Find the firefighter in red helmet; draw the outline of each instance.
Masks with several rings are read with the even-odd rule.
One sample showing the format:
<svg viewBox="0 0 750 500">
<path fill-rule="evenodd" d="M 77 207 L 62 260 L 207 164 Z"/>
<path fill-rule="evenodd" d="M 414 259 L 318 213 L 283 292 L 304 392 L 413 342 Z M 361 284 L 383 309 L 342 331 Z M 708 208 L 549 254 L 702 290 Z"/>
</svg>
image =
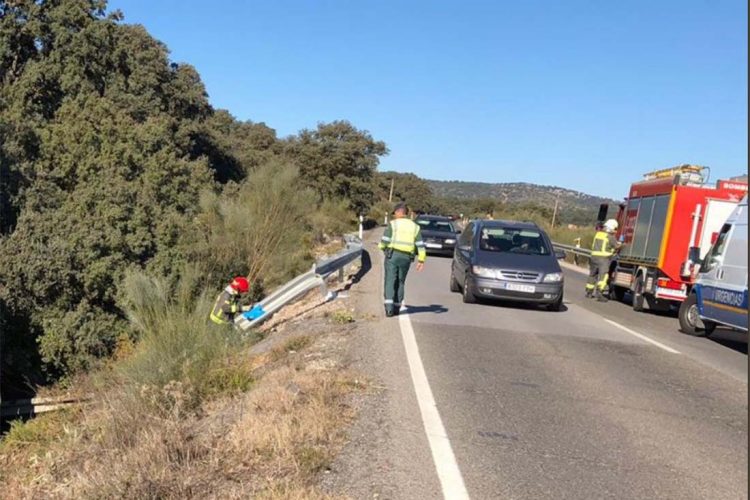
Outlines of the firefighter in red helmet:
<svg viewBox="0 0 750 500">
<path fill-rule="evenodd" d="M 229 324 L 234 318 L 234 316 L 242 310 L 240 303 L 241 297 L 249 292 L 250 285 L 249 281 L 244 277 L 235 277 L 232 281 L 219 295 L 216 300 L 210 315 L 211 320 L 218 324 Z"/>
</svg>

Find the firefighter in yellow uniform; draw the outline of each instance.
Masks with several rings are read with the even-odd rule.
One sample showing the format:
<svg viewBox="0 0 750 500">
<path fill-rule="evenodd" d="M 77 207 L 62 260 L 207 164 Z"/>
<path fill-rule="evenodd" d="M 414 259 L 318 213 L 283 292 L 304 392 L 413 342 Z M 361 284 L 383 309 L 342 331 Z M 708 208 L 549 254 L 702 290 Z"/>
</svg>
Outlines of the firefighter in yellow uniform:
<svg viewBox="0 0 750 500">
<path fill-rule="evenodd" d="M 241 298 L 249 292 L 250 284 L 247 278 L 239 276 L 234 278 L 230 284 L 219 294 L 211 311 L 210 318 L 214 323 L 222 325 L 231 323 L 234 319 L 235 315 L 245 310 L 240 304 Z"/>
<path fill-rule="evenodd" d="M 417 271 L 422 271 L 426 257 L 425 246 L 419 226 L 413 221 L 407 217 L 407 206 L 403 203 L 399 203 L 394 210 L 394 218 L 386 229 L 378 247 L 385 252 L 385 272 L 384 303 L 386 316 L 390 317 L 399 314 L 404 298 L 406 277 L 416 252 L 418 262 L 416 267 Z"/>
<path fill-rule="evenodd" d="M 605 302 L 609 299 L 603 294 L 608 285 L 608 279 L 610 264 L 618 245 L 614 235 L 617 229 L 618 225 L 616 220 L 610 218 L 596 233 L 592 245 L 591 252 L 589 276 L 586 286 L 586 297 L 592 297 L 595 295 L 600 302 Z"/>
</svg>

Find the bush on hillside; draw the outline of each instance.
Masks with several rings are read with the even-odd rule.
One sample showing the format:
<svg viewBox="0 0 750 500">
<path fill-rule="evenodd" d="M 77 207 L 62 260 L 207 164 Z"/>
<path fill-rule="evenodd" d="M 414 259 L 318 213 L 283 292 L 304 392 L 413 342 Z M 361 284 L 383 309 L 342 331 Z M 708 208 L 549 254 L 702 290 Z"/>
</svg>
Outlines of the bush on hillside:
<svg viewBox="0 0 750 500">
<path fill-rule="evenodd" d="M 133 354 L 118 365 L 118 374 L 122 379 L 122 383 L 136 392 L 143 392 L 143 387 L 152 388 L 151 397 L 169 384 L 181 383 L 187 407 L 196 407 L 202 398 L 215 389 L 216 378 L 227 374 L 225 363 L 232 351 L 236 351 L 243 342 L 243 338 L 229 326 L 217 325 L 207 319 L 215 297 L 201 287 L 203 280 L 197 266 L 186 266 L 173 286 L 164 279 L 151 277 L 140 271 L 129 272 L 124 279 L 122 305 L 137 336 L 137 341 Z M 245 371 L 245 384 L 250 382 L 250 372 Z M 170 401 L 158 401 L 169 406 Z"/>
<path fill-rule="evenodd" d="M 358 223 L 358 220 L 354 212 L 350 209 L 349 202 L 341 199 L 337 200 L 326 199 L 322 202 L 316 211 L 311 214 L 309 218 L 309 222 L 314 236 L 314 243 L 325 243 L 333 237 L 340 236 L 354 230 Z"/>
<path fill-rule="evenodd" d="M 206 283 L 218 290 L 236 275 L 248 276 L 252 283 L 260 281 L 267 286 L 274 286 L 297 274 L 311 264 L 310 251 L 311 247 L 307 219 L 316 209 L 315 195 L 310 191 L 299 188 L 300 180 L 296 168 L 279 160 L 274 160 L 250 173 L 245 182 L 220 195 L 207 191 L 201 195 L 200 212 L 185 233 L 181 243 L 182 252 L 188 260 L 199 264 Z"/>
</svg>

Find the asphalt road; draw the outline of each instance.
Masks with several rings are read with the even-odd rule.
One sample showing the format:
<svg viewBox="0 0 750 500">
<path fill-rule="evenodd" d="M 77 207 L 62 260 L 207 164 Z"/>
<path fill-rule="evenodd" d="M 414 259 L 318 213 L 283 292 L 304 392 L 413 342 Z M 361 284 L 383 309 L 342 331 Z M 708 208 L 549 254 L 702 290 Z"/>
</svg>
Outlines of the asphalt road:
<svg viewBox="0 0 750 500">
<path fill-rule="evenodd" d="M 747 343 L 743 336 L 721 331 L 715 339 L 692 338 L 678 332 L 676 317 L 633 312 L 625 303 L 599 303 L 583 298 L 584 275 L 566 270 L 566 307 L 559 313 L 507 304 L 463 304 L 460 295 L 448 292 L 450 258 L 431 257 L 424 273 L 410 273 L 407 288 L 407 311 L 432 394 L 469 496 L 476 499 L 515 498 L 623 498 L 728 499 L 747 498 L 748 479 L 747 438 Z M 441 488 L 412 386 L 399 319 L 384 319 L 379 307 L 382 260 L 371 244 L 372 268 L 359 291 L 359 298 L 378 318 L 371 323 L 371 331 L 358 339 L 354 354 L 360 367 L 378 379 L 385 389 L 367 409 L 353 432 L 353 440 L 333 467 L 332 490 L 360 498 L 441 498 Z M 659 343 L 649 343 L 638 334 Z"/>
</svg>

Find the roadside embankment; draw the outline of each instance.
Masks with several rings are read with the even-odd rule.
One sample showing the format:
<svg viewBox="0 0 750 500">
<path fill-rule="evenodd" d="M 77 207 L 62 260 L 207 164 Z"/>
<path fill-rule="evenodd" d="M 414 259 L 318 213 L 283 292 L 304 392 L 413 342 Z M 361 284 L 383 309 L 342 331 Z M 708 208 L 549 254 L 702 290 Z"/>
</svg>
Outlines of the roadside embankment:
<svg viewBox="0 0 750 500">
<path fill-rule="evenodd" d="M 348 301 L 352 276 L 337 285 L 338 299 L 326 303 L 317 290 L 280 312 L 249 338 L 200 338 L 218 333 L 187 328 L 190 323 L 205 324 L 205 318 L 186 314 L 185 318 L 141 316 L 144 321 L 178 321 L 168 338 L 150 339 L 161 344 L 146 355 L 137 351 L 144 346 L 122 346 L 121 359 L 103 371 L 78 382 L 80 389 L 94 395 L 90 404 L 44 415 L 14 426 L 0 443 L 0 496 L 7 498 L 57 497 L 214 498 L 331 498 L 317 488 L 318 475 L 327 468 L 345 440 L 345 430 L 356 414 L 347 396 L 368 390 L 368 382 L 347 367 L 346 341 L 360 319 Z M 194 347 L 194 355 L 172 362 Z M 192 330 L 193 336 L 178 333 L 179 329 Z"/>
</svg>

